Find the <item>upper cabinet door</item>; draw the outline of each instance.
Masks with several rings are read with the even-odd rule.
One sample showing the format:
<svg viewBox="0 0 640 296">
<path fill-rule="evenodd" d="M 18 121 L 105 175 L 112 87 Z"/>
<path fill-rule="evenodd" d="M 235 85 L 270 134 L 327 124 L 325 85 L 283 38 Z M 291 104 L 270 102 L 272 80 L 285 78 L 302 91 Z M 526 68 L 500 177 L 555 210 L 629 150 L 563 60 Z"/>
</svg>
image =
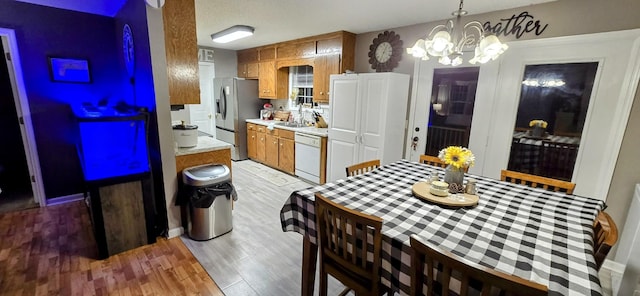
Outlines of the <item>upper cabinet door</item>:
<svg viewBox="0 0 640 296">
<path fill-rule="evenodd" d="M 171 1 L 167 1 L 163 9 L 163 15 L 168 82 L 170 105 L 199 104 L 200 100 L 198 52 L 196 36 L 195 11 L 195 5 L 194 0 L 175 0 Z"/>
<path fill-rule="evenodd" d="M 314 82 L 313 86 L 314 90 L 313 98 L 314 102 L 323 103 L 329 103 L 329 93 L 330 75 L 340 73 L 340 55 L 336 54 L 331 55 L 317 56 L 314 61 L 314 76 L 313 74 Z"/>
</svg>

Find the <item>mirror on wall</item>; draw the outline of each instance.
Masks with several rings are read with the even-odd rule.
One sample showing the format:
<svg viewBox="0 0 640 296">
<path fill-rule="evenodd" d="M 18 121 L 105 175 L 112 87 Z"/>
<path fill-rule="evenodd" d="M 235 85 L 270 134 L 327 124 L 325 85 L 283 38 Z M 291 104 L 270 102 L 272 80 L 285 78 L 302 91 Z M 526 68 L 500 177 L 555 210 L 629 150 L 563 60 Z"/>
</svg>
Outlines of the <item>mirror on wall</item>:
<svg viewBox="0 0 640 296">
<path fill-rule="evenodd" d="M 572 177 L 580 142 L 581 136 L 585 122 L 594 81 L 598 65 L 597 61 L 586 63 L 570 63 L 529 65 L 525 66 L 513 137 L 508 169 L 530 174 L 570 181 Z"/>
</svg>

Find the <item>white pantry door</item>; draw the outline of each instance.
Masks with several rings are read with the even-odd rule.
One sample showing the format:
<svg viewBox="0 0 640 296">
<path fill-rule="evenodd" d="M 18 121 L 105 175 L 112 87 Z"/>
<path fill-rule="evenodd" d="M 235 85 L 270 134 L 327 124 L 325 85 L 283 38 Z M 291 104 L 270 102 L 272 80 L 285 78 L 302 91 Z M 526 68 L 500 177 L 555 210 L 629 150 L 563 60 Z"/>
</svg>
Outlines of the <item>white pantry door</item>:
<svg viewBox="0 0 640 296">
<path fill-rule="evenodd" d="M 387 104 L 389 77 L 385 75 L 362 75 L 360 79 L 361 96 L 362 100 L 360 109 L 362 113 L 360 132 L 361 136 L 361 145 L 357 162 L 383 158 L 379 150 L 383 148 L 383 131 L 385 130 L 386 116 L 386 104 Z"/>
<path fill-rule="evenodd" d="M 345 172 L 345 167 L 356 163 L 359 157 L 358 145 L 359 141 L 358 136 L 360 123 L 361 109 L 359 97 L 358 75 L 335 76 L 333 74 L 331 78 L 330 109 L 331 110 L 328 134 L 328 159 L 327 170 L 328 174 L 327 182 L 334 181 L 346 177 Z"/>
</svg>

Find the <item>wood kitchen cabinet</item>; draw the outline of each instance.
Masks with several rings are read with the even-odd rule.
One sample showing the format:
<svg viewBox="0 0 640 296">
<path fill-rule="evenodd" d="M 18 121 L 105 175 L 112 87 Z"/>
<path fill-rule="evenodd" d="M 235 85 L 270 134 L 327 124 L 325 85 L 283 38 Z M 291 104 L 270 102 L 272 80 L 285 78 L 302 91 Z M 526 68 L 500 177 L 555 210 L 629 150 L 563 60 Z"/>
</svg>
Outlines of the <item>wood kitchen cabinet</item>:
<svg viewBox="0 0 640 296">
<path fill-rule="evenodd" d="M 238 64 L 238 77 L 242 78 L 251 79 L 258 79 L 259 75 L 259 63 L 250 63 L 246 64 Z"/>
<path fill-rule="evenodd" d="M 260 62 L 258 69 L 259 98 L 270 99 L 285 98 L 287 93 L 288 75 L 288 68 L 276 68 L 276 60 L 271 60 L 273 61 Z"/>
<path fill-rule="evenodd" d="M 256 159 L 257 157 L 257 141 L 256 128 L 255 124 L 247 123 L 247 152 L 248 157 L 252 159 Z"/>
<path fill-rule="evenodd" d="M 294 138 L 295 132 L 277 128 L 269 131 L 265 126 L 248 123 L 247 126 L 249 158 L 270 166 L 290 174 L 295 174 L 295 145 Z M 252 143 L 252 133 L 255 133 L 255 144 Z M 250 152 L 254 149 L 255 146 L 255 153 Z"/>
<path fill-rule="evenodd" d="M 278 164 L 279 169 L 288 173 L 293 174 L 295 173 L 295 151 L 294 132 L 292 131 L 280 130 L 279 139 Z"/>
<path fill-rule="evenodd" d="M 237 76 L 243 78 L 254 79 L 258 79 L 258 73 L 259 51 L 256 47 L 251 49 L 242 50 L 237 52 L 237 59 L 238 65 Z"/>
<path fill-rule="evenodd" d="M 169 94 L 170 105 L 200 104 L 200 97 L 198 53 L 196 35 L 195 4 L 194 0 L 174 0 L 166 2 L 163 8 L 163 16 L 166 57 Z"/>
<path fill-rule="evenodd" d="M 329 102 L 329 75 L 343 73 L 347 70 L 353 70 L 355 61 L 355 34 L 348 32 L 340 31 L 331 33 L 288 41 L 255 48 L 238 51 L 238 76 L 248 78 L 257 78 L 259 82 L 259 97 L 265 99 L 288 99 L 288 84 L 289 66 L 314 65 L 314 101 L 325 103 Z M 257 75 L 255 70 L 257 64 Z"/>
<path fill-rule="evenodd" d="M 279 155 L 279 140 L 277 136 L 268 134 L 266 136 L 266 140 L 265 149 L 266 157 L 265 164 L 266 164 L 273 167 L 278 167 Z"/>
<path fill-rule="evenodd" d="M 256 133 L 257 140 L 256 145 L 256 155 L 255 160 L 256 160 L 263 163 L 266 161 L 266 134 L 265 132 L 266 128 L 262 126 L 258 126 Z"/>
<path fill-rule="evenodd" d="M 314 90 L 313 93 L 313 101 L 316 102 L 329 103 L 329 90 L 330 83 L 329 79 L 331 74 L 340 74 L 340 54 L 332 54 L 330 55 L 317 56 L 314 61 L 313 74 L 314 78 L 313 85 Z"/>
</svg>

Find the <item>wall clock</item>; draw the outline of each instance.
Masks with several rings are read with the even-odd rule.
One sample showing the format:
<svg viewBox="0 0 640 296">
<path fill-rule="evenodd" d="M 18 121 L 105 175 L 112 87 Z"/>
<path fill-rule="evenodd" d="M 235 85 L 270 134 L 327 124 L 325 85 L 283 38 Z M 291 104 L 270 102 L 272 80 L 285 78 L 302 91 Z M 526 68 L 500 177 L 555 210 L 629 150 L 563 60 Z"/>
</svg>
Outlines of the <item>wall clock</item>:
<svg viewBox="0 0 640 296">
<path fill-rule="evenodd" d="M 379 34 L 373 41 L 369 48 L 370 49 L 368 54 L 371 67 L 377 71 L 375 72 L 388 72 L 397 67 L 402 55 L 402 42 L 399 35 L 392 31 L 385 31 Z"/>
<path fill-rule="evenodd" d="M 132 31 L 129 25 L 125 24 L 123 28 L 123 55 L 128 75 L 132 78 L 134 73 L 135 59 L 134 43 Z"/>
</svg>

